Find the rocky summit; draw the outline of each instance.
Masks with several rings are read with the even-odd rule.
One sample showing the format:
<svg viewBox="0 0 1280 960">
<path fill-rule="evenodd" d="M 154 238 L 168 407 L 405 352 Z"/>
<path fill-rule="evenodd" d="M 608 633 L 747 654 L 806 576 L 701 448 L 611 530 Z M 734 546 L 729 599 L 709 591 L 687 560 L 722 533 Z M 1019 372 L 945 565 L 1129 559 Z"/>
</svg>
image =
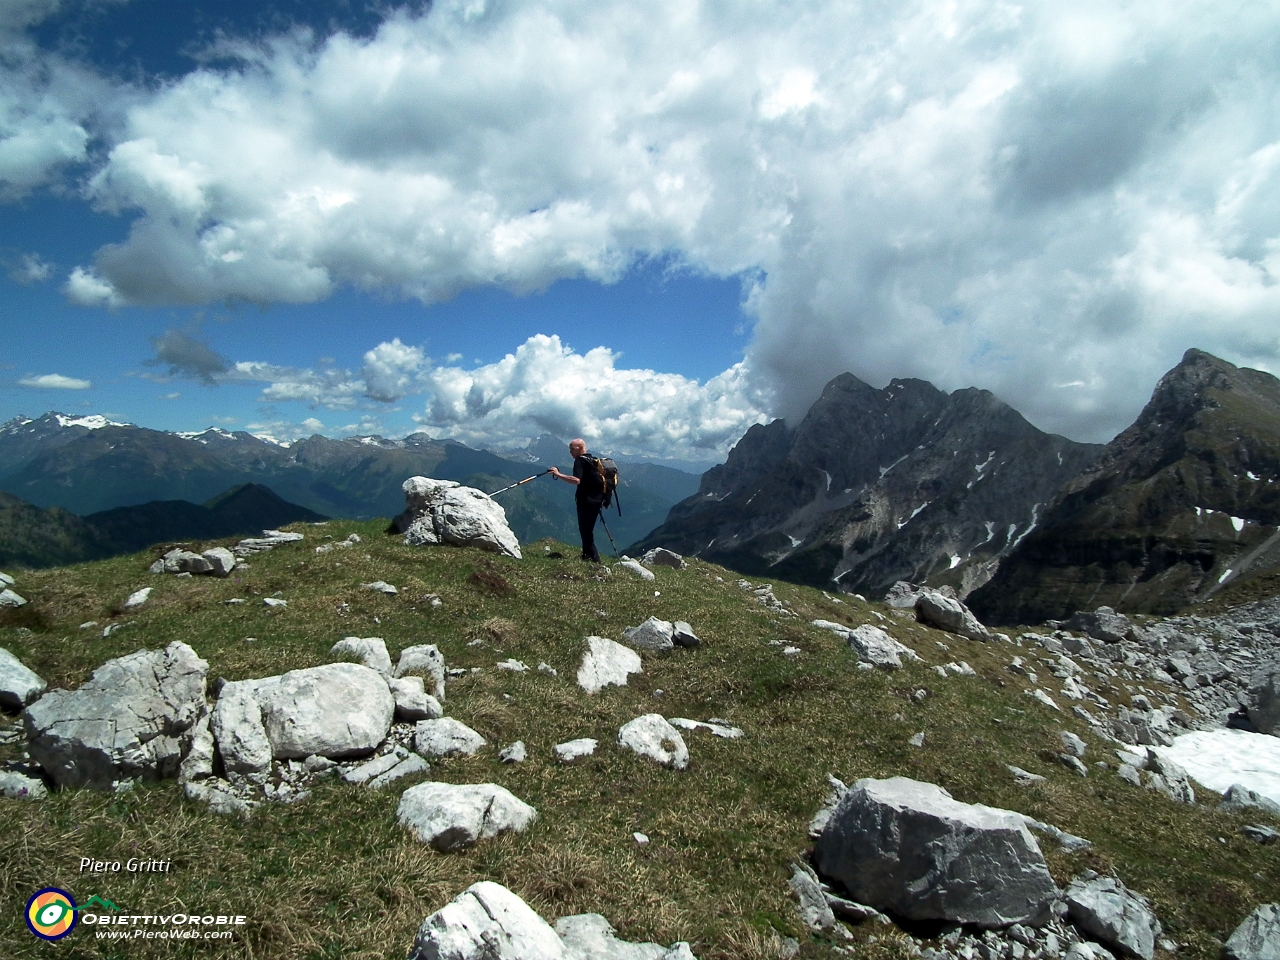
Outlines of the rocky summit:
<svg viewBox="0 0 1280 960">
<path fill-rule="evenodd" d="M 751 428 L 730 453 L 727 462 L 704 473 L 698 493 L 673 507 L 666 522 L 634 548 L 665 547 L 746 572 L 882 598 L 897 580 L 952 585 L 963 595 L 988 580 L 999 564 L 1042 519 L 1063 484 L 1093 460 L 1102 448 L 1041 432 L 990 392 L 971 388 L 948 394 L 921 380 L 895 380 L 879 391 L 848 373 L 834 379 L 794 429 L 781 420 Z"/>
<path fill-rule="evenodd" d="M 1201 351 L 1189 350 L 1180 363 L 1163 377 L 1137 421 L 1108 444 L 1100 457 L 1066 485 L 1057 503 L 1002 562 L 993 579 L 970 598 L 974 610 L 989 623 L 1036 623 L 1105 604 L 1123 612 L 1170 614 L 1235 583 L 1280 567 L 1280 381 L 1267 373 L 1237 367 Z"/>
</svg>

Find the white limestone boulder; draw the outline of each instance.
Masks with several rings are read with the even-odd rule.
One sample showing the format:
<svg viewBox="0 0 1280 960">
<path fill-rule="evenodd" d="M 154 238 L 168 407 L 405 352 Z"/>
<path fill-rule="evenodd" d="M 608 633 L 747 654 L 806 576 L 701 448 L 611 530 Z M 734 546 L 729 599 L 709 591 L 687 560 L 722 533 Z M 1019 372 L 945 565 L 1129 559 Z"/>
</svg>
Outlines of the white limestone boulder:
<svg viewBox="0 0 1280 960">
<path fill-rule="evenodd" d="M 224 683 L 212 712 L 210 729 L 227 775 L 233 782 L 241 779 L 262 782 L 271 765 L 273 752 L 263 724 L 261 707 L 254 695 L 255 680 Z"/>
<path fill-rule="evenodd" d="M 385 679 L 376 671 L 359 664 L 336 663 L 292 671 L 256 684 L 254 695 L 262 709 L 263 724 L 275 759 L 302 759 L 314 755 L 337 759 L 362 755 L 372 751 L 385 739 L 393 719 L 395 703 Z"/>
<path fill-rule="evenodd" d="M 208 575 L 221 578 L 229 576 L 236 566 L 238 561 L 235 555 L 230 549 L 223 547 L 214 547 L 202 552 L 201 556 L 209 565 Z"/>
<path fill-rule="evenodd" d="M 21 709 L 39 697 L 47 688 L 47 683 L 5 648 L 0 648 L 0 707 L 16 711 Z"/>
<path fill-rule="evenodd" d="M 487 743 L 485 739 L 478 733 L 456 719 L 449 717 L 423 720 L 416 723 L 414 735 L 414 751 L 429 759 L 457 755 L 471 756 Z"/>
<path fill-rule="evenodd" d="M 992 929 L 1018 923 L 1038 925 L 1049 920 L 1051 902 L 1059 895 L 1039 847 L 1021 815 L 991 807 L 961 803 L 938 785 L 898 777 L 884 780 L 860 779 L 845 791 L 827 819 L 815 847 L 815 863 L 820 873 L 844 884 L 853 900 L 908 919 L 949 921 Z"/>
<path fill-rule="evenodd" d="M 409 675 L 430 677 L 433 683 L 432 694 L 443 703 L 445 699 L 446 664 L 442 654 L 434 643 L 410 646 L 402 650 L 393 676 L 399 678 Z"/>
<path fill-rule="evenodd" d="M 201 555 L 181 548 L 176 548 L 169 551 L 151 567 L 151 572 L 204 574 L 212 572 L 213 563 Z"/>
<path fill-rule="evenodd" d="M 520 898 L 504 887 L 491 881 L 479 881 L 450 903 L 424 920 L 417 933 L 408 960 L 566 960 L 563 943 L 554 930 Z"/>
<path fill-rule="evenodd" d="M 896 669 L 902 666 L 903 659 L 916 661 L 920 659 L 913 650 L 889 636 L 884 630 L 872 625 L 864 624 L 850 631 L 847 639 L 850 647 L 862 661 L 883 669 Z"/>
<path fill-rule="evenodd" d="M 985 641 L 990 639 L 990 632 L 961 601 L 936 590 L 922 589 L 916 599 L 914 607 L 918 621 L 972 640 Z"/>
<path fill-rule="evenodd" d="M 1222 948 L 1222 960 L 1280 960 L 1280 904 L 1261 904 L 1235 929 Z"/>
<path fill-rule="evenodd" d="M 388 678 L 392 675 L 391 661 L 384 639 L 376 637 L 361 638 L 357 637 L 346 637 L 333 645 L 329 652 L 331 656 L 348 658 L 369 668 Z"/>
<path fill-rule="evenodd" d="M 59 786 L 109 789 L 117 781 L 134 778 L 157 779 L 176 775 L 180 761 L 190 745 L 192 728 L 205 710 L 205 682 L 208 666 L 188 645 L 176 641 L 161 651 L 141 651 L 103 663 L 77 691 L 54 689 L 26 708 L 24 720 L 31 756 Z"/>
<path fill-rule="evenodd" d="M 557 759 L 561 762 L 567 763 L 585 757 L 594 755 L 598 745 L 598 741 L 592 738 L 580 738 L 555 745 L 553 751 Z"/>
<path fill-rule="evenodd" d="M 40 800 L 47 797 L 47 788 L 42 780 L 27 775 L 18 771 L 0 770 L 0 796 L 15 799 Z"/>
<path fill-rule="evenodd" d="M 659 764 L 677 770 L 684 770 L 688 764 L 688 749 L 680 733 L 660 714 L 652 713 L 637 718 L 620 727 L 617 739 L 619 745 Z"/>
<path fill-rule="evenodd" d="M 406 500 L 406 510 L 392 521 L 396 529 L 404 534 L 404 544 L 412 546 L 443 544 L 475 547 L 520 559 L 521 553 L 518 539 L 508 525 L 502 506 L 478 489 L 464 486 L 454 481 L 413 476 L 402 485 Z"/>
<path fill-rule="evenodd" d="M 616 563 L 618 567 L 625 569 L 636 576 L 645 581 L 652 581 L 656 578 L 654 574 L 640 563 L 632 559 L 624 559 Z"/>
<path fill-rule="evenodd" d="M 226 727 L 218 715 L 229 692 L 235 696 L 236 732 L 246 731 L 247 742 L 253 744 L 254 762 L 261 760 L 260 743 L 252 726 L 254 704 L 259 710 L 261 729 L 270 744 L 272 759 L 302 759 L 315 755 L 336 759 L 356 757 L 372 752 L 386 737 L 394 717 L 395 703 L 384 676 L 361 664 L 335 663 L 291 671 L 275 677 L 229 683 L 223 689 L 214 712 L 215 735 L 225 763 L 229 751 L 218 732 Z"/>
<path fill-rule="evenodd" d="M 492 881 L 477 882 L 443 908 L 427 917 L 420 926 L 408 960 L 696 960 L 687 943 L 681 941 L 666 948 L 652 943 L 631 943 L 617 939 L 610 923 L 600 914 L 581 914 L 560 918 L 553 929 L 514 893 Z"/>
<path fill-rule="evenodd" d="M 144 605 L 148 600 L 152 592 L 152 587 L 144 587 L 130 594 L 123 604 L 123 610 L 134 610 Z"/>
<path fill-rule="evenodd" d="M 16 608 L 26 605 L 27 600 L 9 588 L 0 589 L 0 609 L 7 608 Z"/>
<path fill-rule="evenodd" d="M 407 676 L 400 678 L 391 678 L 387 682 L 395 701 L 395 714 L 398 719 L 410 722 L 429 719 L 437 719 L 443 716 L 443 707 L 435 697 L 425 692 L 423 677 Z"/>
<path fill-rule="evenodd" d="M 1073 923 L 1083 931 L 1099 940 L 1110 949 L 1126 956 L 1152 960 L 1156 941 L 1163 931 L 1147 899 L 1129 891 L 1118 878 L 1100 876 L 1092 871 L 1086 871 L 1070 883 L 1065 892 L 1068 914 Z"/>
<path fill-rule="evenodd" d="M 652 943 L 634 943 L 618 939 L 611 924 L 600 914 L 589 913 L 563 917 L 556 921 L 555 930 L 563 943 L 565 960 L 696 960 L 687 943 L 679 942 L 668 948 Z"/>
<path fill-rule="evenodd" d="M 591 636 L 587 638 L 588 648 L 577 673 L 577 682 L 588 694 L 595 694 L 608 685 L 626 686 L 630 675 L 642 672 L 642 662 L 639 654 L 628 647 L 606 638 Z"/>
<path fill-rule="evenodd" d="M 523 832 L 537 816 L 536 810 L 497 784 L 457 784 L 429 781 L 405 790 L 397 809 L 397 821 L 412 832 L 417 839 L 443 852 L 458 850 L 507 831 Z"/>
</svg>

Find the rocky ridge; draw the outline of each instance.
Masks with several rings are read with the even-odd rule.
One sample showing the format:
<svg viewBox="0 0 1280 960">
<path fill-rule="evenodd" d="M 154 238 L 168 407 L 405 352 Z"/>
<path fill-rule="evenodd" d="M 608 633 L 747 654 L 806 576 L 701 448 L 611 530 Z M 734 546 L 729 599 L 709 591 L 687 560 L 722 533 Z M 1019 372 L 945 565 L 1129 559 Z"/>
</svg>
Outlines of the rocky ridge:
<svg viewBox="0 0 1280 960">
<path fill-rule="evenodd" d="M 847 373 L 831 381 L 800 423 L 793 428 L 781 421 L 751 428 L 730 453 L 727 463 L 705 473 L 697 494 L 673 507 L 666 521 L 635 548 L 662 546 L 748 573 L 880 597 L 898 580 L 953 584 L 962 595 L 988 580 L 1000 562 L 1039 521 L 1062 485 L 1096 457 L 1101 448 L 1042 433 L 988 391 L 968 389 L 946 394 L 924 381 L 896 379 L 879 391 Z"/>
<path fill-rule="evenodd" d="M 1239 368 L 1199 350 L 1188 350 L 1181 362 L 1164 376 L 1136 421 L 1107 445 L 1100 457 L 1066 485 L 1059 500 L 1001 565 L 993 580 L 969 598 L 974 608 L 989 623 L 1035 623 L 1104 604 L 1128 612 L 1169 615 L 1228 586 L 1280 566 L 1280 380 L 1261 371 Z"/>
</svg>

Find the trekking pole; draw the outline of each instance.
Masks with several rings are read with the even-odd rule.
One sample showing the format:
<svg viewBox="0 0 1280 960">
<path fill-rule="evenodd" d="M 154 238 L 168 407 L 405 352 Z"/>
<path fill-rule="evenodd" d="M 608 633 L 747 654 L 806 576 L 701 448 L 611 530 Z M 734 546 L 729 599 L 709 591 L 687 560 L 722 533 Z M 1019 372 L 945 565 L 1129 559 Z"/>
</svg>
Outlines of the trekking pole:
<svg viewBox="0 0 1280 960">
<path fill-rule="evenodd" d="M 616 558 L 618 556 L 618 552 L 606 522 L 605 522 L 602 510 L 598 514 L 598 518 L 603 525 L 613 550 L 613 554 Z"/>
<path fill-rule="evenodd" d="M 529 477 L 503 488 L 488 495 L 492 497 L 529 482 L 550 473 L 550 469 Z"/>
</svg>

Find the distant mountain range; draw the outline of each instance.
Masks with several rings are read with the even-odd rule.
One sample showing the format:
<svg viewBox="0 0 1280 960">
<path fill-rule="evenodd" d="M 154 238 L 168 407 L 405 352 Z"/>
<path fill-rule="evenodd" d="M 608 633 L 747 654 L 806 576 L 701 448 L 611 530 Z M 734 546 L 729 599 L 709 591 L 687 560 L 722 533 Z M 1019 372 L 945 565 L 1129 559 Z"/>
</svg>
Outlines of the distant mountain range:
<svg viewBox="0 0 1280 960">
<path fill-rule="evenodd" d="M 318 522 L 328 518 L 279 498 L 268 488 L 254 483 L 232 488 L 202 505 L 181 501 L 155 501 L 135 506 L 119 507 L 81 517 L 57 507 L 42 509 L 5 493 L 0 493 L 0 564 L 34 568 L 57 566 L 133 552 L 157 543 L 212 539 L 256 532 L 299 521 Z"/>
<path fill-rule="evenodd" d="M 1194 349 L 1164 378 L 1137 422 L 1108 445 L 1082 444 L 1041 432 L 989 392 L 969 388 L 948 395 L 921 380 L 895 380 L 879 391 L 848 374 L 833 379 L 796 428 L 779 421 L 750 429 L 723 464 L 705 473 L 697 494 L 673 507 L 666 521 L 636 548 L 662 545 L 746 572 L 880 597 L 898 580 L 955 587 L 989 623 L 1033 623 L 1106 604 L 1128 612 L 1170 613 L 1233 583 L 1277 568 L 1280 555 L 1280 381 L 1260 371 L 1241 369 Z"/>
<path fill-rule="evenodd" d="M 520 463 L 449 440 L 438 441 L 421 432 L 399 440 L 373 436 L 336 440 L 317 435 L 287 444 L 249 434 L 212 428 L 198 433 L 170 433 L 111 421 L 101 416 L 73 417 L 52 411 L 37 419 L 18 417 L 0 426 L 0 489 L 35 507 L 60 509 L 82 517 L 145 504 L 157 517 L 195 508 L 232 489 L 249 484 L 265 487 L 276 497 L 319 515 L 350 518 L 394 516 L 405 507 L 401 483 L 414 474 L 450 479 L 492 491 L 554 464 L 569 469 L 567 443 L 547 436 L 534 441 Z M 627 464 L 623 470 L 623 516 L 613 513 L 607 521 L 618 547 L 622 549 L 661 523 L 671 505 L 695 491 L 699 478 L 682 471 L 651 464 Z M 523 542 L 551 535 L 571 543 L 578 539 L 571 490 L 547 478 L 501 495 L 511 526 Z M 128 542 L 145 539 L 147 526 L 135 513 L 101 520 L 112 529 L 111 542 L 127 527 L 138 527 Z M 39 528 L 35 515 L 21 513 L 23 530 Z M 187 501 L 187 507 L 155 507 L 154 502 Z M 148 543 L 172 538 L 157 535 Z"/>
</svg>

